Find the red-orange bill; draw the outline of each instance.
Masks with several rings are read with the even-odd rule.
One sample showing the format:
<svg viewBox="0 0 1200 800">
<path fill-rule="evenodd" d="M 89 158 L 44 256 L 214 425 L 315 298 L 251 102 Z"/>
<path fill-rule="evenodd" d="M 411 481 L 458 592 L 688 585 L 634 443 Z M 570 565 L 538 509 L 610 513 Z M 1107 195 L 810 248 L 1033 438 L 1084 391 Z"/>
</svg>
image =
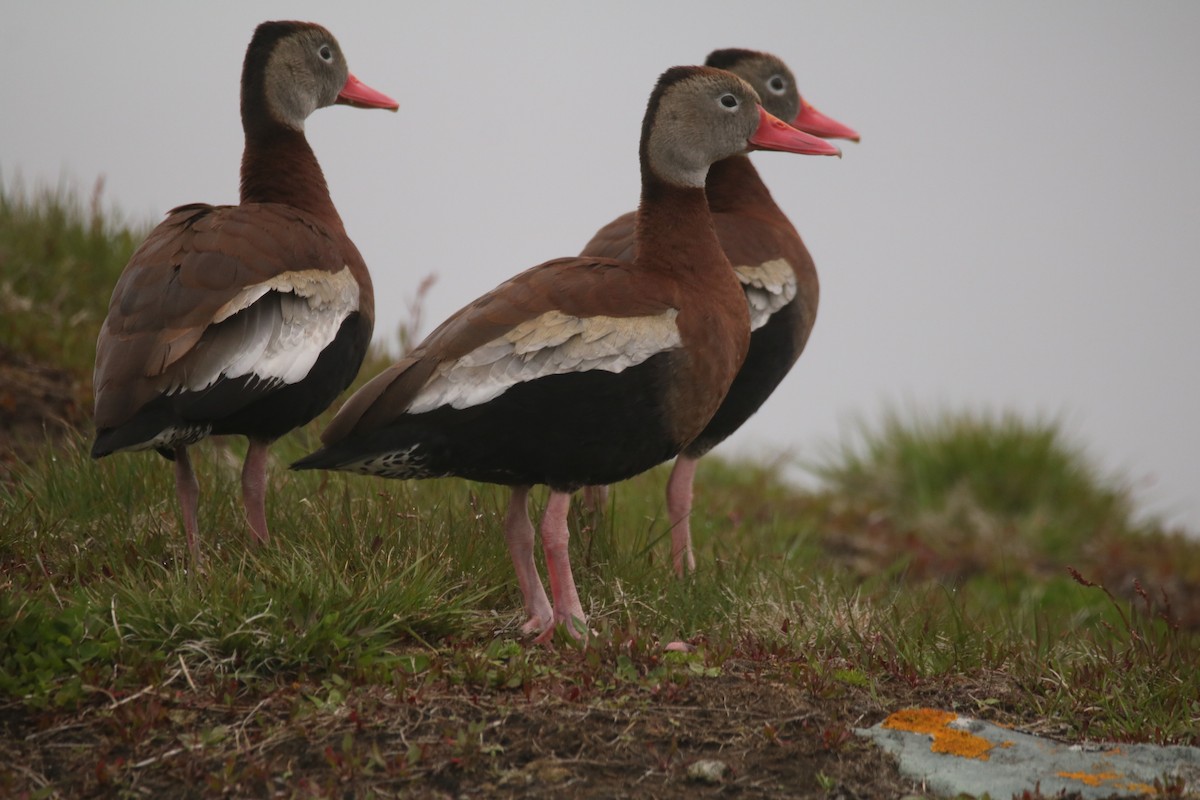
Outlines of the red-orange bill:
<svg viewBox="0 0 1200 800">
<path fill-rule="evenodd" d="M 346 84 L 339 93 L 336 102 L 362 108 L 380 108 L 394 111 L 398 109 L 398 104 L 395 100 L 363 83 L 352 74 L 349 74 Z"/>
<path fill-rule="evenodd" d="M 858 142 L 861 137 L 854 129 L 822 113 L 807 103 L 802 101 L 800 111 L 790 124 L 795 128 L 807 133 L 827 139 L 832 138 L 846 139 Z"/>
<path fill-rule="evenodd" d="M 840 157 L 842 151 L 822 138 L 797 130 L 759 106 L 760 121 L 757 130 L 748 140 L 755 148 L 804 154 L 823 155 L 835 155 Z"/>
</svg>

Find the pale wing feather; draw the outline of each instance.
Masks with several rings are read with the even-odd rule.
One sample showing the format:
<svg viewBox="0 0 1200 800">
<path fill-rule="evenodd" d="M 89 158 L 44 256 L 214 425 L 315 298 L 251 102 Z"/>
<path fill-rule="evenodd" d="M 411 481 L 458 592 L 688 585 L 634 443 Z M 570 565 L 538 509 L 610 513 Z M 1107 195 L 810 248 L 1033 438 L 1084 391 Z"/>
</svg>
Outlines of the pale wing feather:
<svg viewBox="0 0 1200 800">
<path fill-rule="evenodd" d="M 332 342 L 346 317 L 358 309 L 360 289 L 347 268 L 333 274 L 316 270 L 282 273 L 265 282 L 245 288 L 220 309 L 198 345 L 180 363 L 180 369 L 172 372 L 166 391 L 200 391 L 211 386 L 223 377 L 233 379 L 250 375 L 263 382 L 281 385 L 298 383 L 308 375 L 320 355 Z"/>
<path fill-rule="evenodd" d="M 654 355 L 681 347 L 681 338 L 676 322 L 677 310 L 669 309 L 658 315 L 626 318 L 606 316 L 574 317 L 555 310 L 523 323 L 457 359 L 439 364 L 406 409 L 407 413 L 422 413 L 444 406 L 462 409 L 488 402 L 518 384 L 553 375 L 596 370 L 618 373 L 647 360 Z"/>
<path fill-rule="evenodd" d="M 759 265 L 735 265 L 734 270 L 743 286 L 750 312 L 750 327 L 753 332 L 767 323 L 771 316 L 787 305 L 795 298 L 798 288 L 794 271 L 785 259 L 780 258 L 767 261 Z"/>
<path fill-rule="evenodd" d="M 201 388 L 210 384 L 222 374 L 232 378 L 252 373 L 274 343 L 278 340 L 283 327 L 280 310 L 284 299 L 275 293 L 265 297 L 229 320 L 241 323 L 234 327 L 221 328 L 220 334 L 224 339 L 233 340 L 232 345 L 235 349 L 231 358 L 207 358 L 212 372 Z"/>
<path fill-rule="evenodd" d="M 287 384 L 297 383 L 306 377 L 325 348 L 332 343 L 343 321 L 353 309 L 324 306 L 313 307 L 310 299 L 291 294 L 280 295 L 280 327 L 260 358 L 239 374 L 253 374 Z"/>
<path fill-rule="evenodd" d="M 198 391 L 210 386 L 231 369 L 239 369 L 244 362 L 253 364 L 267 348 L 272 334 L 273 314 L 264 313 L 266 304 L 260 304 L 217 326 L 211 326 L 193 349 L 164 378 L 163 392 L 168 393 L 187 390 Z"/>
</svg>

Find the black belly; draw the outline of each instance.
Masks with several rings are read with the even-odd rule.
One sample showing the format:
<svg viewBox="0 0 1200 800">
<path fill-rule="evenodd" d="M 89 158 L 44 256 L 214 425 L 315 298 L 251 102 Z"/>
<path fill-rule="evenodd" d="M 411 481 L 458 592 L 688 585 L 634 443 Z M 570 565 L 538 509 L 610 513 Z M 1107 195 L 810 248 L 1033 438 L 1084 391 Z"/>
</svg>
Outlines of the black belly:
<svg viewBox="0 0 1200 800">
<path fill-rule="evenodd" d="M 371 325 L 355 312 L 344 320 L 335 338 L 322 352 L 305 378 L 294 385 L 270 386 L 251 376 L 219 380 L 205 390 L 182 392 L 156 398 L 122 426 L 99 431 L 91 455 L 98 457 L 153 440 L 160 432 L 171 429 L 181 431 L 176 441 L 160 448 L 159 452 L 170 458 L 172 444 L 188 444 L 210 434 L 220 435 L 235 434 L 271 441 L 314 419 L 353 381 L 365 355 L 371 334 Z"/>
<path fill-rule="evenodd" d="M 306 377 L 298 383 L 277 388 L 267 396 L 223 418 L 214 424 L 213 434 L 238 434 L 271 440 L 307 423 L 323 412 L 354 379 L 365 355 L 372 331 L 356 312 L 345 320 L 333 342 L 325 348 Z M 238 392 L 237 384 L 245 382 L 245 378 L 228 382 L 230 391 Z"/>
<path fill-rule="evenodd" d="M 796 330 L 803 322 L 799 303 L 794 300 L 771 316 L 766 324 L 752 332 L 747 357 L 717 412 L 703 431 L 683 451 L 689 458 L 699 458 L 738 430 L 763 404 L 779 385 L 798 359 L 803 346 L 796 346 Z"/>
<path fill-rule="evenodd" d="M 618 374 L 597 370 L 545 377 L 513 386 L 492 401 L 464 409 L 443 407 L 424 413 L 406 415 L 384 429 L 351 437 L 320 450 L 293 465 L 296 469 L 338 469 L 395 478 L 421 478 L 451 476 L 506 485 L 544 484 L 568 492 L 584 485 L 610 483 L 629 478 L 677 455 L 681 445 L 669 434 L 662 408 L 669 354 L 659 354 Z"/>
</svg>

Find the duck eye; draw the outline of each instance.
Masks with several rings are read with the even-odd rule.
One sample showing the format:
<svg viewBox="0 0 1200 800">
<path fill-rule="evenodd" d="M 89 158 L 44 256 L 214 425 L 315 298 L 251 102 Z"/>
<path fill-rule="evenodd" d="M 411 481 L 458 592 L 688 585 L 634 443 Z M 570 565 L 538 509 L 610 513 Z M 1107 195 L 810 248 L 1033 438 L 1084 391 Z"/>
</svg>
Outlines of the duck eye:
<svg viewBox="0 0 1200 800">
<path fill-rule="evenodd" d="M 319 48 L 318 53 L 319 57 L 325 62 L 330 63 L 333 61 L 333 54 L 331 48 L 327 45 L 323 45 Z"/>
<path fill-rule="evenodd" d="M 721 104 L 726 108 L 732 109 L 738 107 L 738 101 L 736 97 L 731 94 L 724 94 L 719 99 Z"/>
<path fill-rule="evenodd" d="M 782 94 L 786 88 L 787 83 L 783 77 L 779 75 L 773 75 L 768 81 L 768 87 L 774 94 Z"/>
</svg>

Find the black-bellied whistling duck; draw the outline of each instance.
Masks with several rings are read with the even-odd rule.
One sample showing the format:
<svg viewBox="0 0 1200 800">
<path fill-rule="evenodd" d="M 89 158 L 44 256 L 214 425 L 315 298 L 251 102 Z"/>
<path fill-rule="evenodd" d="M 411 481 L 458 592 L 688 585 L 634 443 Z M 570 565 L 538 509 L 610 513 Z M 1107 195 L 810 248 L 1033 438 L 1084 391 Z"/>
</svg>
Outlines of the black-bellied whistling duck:
<svg viewBox="0 0 1200 800">
<path fill-rule="evenodd" d="M 708 173 L 706 192 L 719 240 L 742 286 L 750 309 L 752 334 L 747 357 L 718 411 L 702 432 L 678 455 L 667 485 L 668 516 L 671 524 L 673 565 L 678 575 L 695 568 L 689 521 L 697 460 L 743 425 L 763 404 L 798 360 L 814 324 L 818 305 L 819 287 L 814 262 L 796 230 L 776 204 L 747 156 L 737 153 L 714 164 Z M 859 140 L 858 132 L 824 115 L 802 99 L 790 69 L 776 56 L 751 50 L 727 49 L 711 52 L 705 64 L 734 72 L 756 89 L 766 110 L 798 129 L 819 137 Z M 639 242 L 635 234 L 636 216 L 631 211 L 599 230 L 581 254 L 631 260 Z M 594 505 L 604 494 L 589 486 Z"/>
<path fill-rule="evenodd" d="M 524 630 L 550 638 L 555 624 L 564 623 L 578 636 L 584 631 L 585 619 L 569 563 L 567 513 L 572 490 L 632 476 L 675 455 L 707 424 L 741 364 L 749 339 L 749 315 L 742 290 L 716 238 L 702 187 L 710 163 L 751 147 L 836 155 L 836 148 L 793 129 L 761 110 L 754 89 L 731 73 L 705 67 L 676 67 L 663 74 L 648 102 L 640 146 L 642 181 L 637 258 L 631 262 L 579 257 L 550 261 L 523 272 L 454 314 L 406 357 L 352 395 L 322 436 L 324 448 L 292 465 L 298 469 L 334 469 L 401 479 L 452 476 L 514 486 L 514 500 L 505 519 L 506 536 L 529 617 Z M 541 529 L 553 604 L 549 602 L 533 561 L 534 533 L 525 501 L 533 484 L 547 484 L 551 490 Z"/>
<path fill-rule="evenodd" d="M 154 449 L 175 463 L 176 486 L 191 556 L 198 564 L 197 521 L 198 486 L 186 448 L 210 434 L 239 434 L 250 439 L 241 479 L 246 517 L 257 542 L 268 540 L 265 504 L 267 446 L 274 440 L 317 416 L 353 380 L 366 353 L 374 322 L 373 289 L 366 265 L 343 227 L 316 159 L 304 135 L 304 121 L 316 109 L 336 103 L 395 110 L 396 102 L 352 77 L 336 39 L 320 25 L 299 22 L 267 22 L 257 27 L 244 58 L 240 108 L 246 141 L 241 168 L 241 204 L 234 206 L 188 205 L 175 208 L 135 252 L 116 285 L 98 341 L 94 378 L 97 437 L 91 453 L 95 459 L 122 450 Z"/>
</svg>

